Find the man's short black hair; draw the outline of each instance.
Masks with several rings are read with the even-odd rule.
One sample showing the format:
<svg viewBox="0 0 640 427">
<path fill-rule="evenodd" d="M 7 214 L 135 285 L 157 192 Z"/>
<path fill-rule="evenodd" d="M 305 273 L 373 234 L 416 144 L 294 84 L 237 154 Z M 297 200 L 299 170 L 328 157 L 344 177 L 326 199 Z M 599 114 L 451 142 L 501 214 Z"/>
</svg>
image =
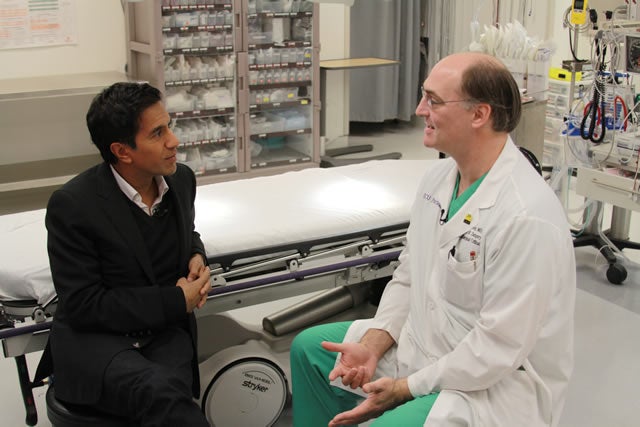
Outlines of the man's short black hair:
<svg viewBox="0 0 640 427">
<path fill-rule="evenodd" d="M 94 98 L 86 116 L 87 126 L 93 142 L 99 150 L 104 161 L 111 164 L 115 164 L 117 159 L 110 150 L 110 145 L 114 142 L 120 142 L 135 148 L 135 137 L 139 129 L 140 117 L 146 109 L 162 100 L 162 95 L 159 90 L 146 83 L 120 82 L 112 85 L 104 90 Z"/>
</svg>

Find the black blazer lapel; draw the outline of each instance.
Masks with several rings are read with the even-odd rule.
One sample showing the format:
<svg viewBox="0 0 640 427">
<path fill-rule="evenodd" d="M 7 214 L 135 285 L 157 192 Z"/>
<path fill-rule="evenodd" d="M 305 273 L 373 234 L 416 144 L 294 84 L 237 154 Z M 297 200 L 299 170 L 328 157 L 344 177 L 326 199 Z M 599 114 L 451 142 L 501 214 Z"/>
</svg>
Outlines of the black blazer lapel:
<svg viewBox="0 0 640 427">
<path fill-rule="evenodd" d="M 180 267 L 188 263 L 188 252 L 190 248 L 189 246 L 190 230 L 187 230 L 186 225 L 192 223 L 184 217 L 188 215 L 189 209 L 184 206 L 181 199 L 175 190 L 176 186 L 174 176 L 164 176 L 165 179 L 170 189 L 169 193 L 172 198 L 172 202 L 175 207 L 177 222 L 179 245 L 178 249 L 179 253 Z"/>
<path fill-rule="evenodd" d="M 126 198 L 118 186 L 109 165 L 103 163 L 100 168 L 99 174 L 100 186 L 98 193 L 100 197 L 104 202 L 103 210 L 108 218 L 119 232 L 124 241 L 132 248 L 141 267 L 152 283 L 156 283 L 149 255 Z"/>
</svg>

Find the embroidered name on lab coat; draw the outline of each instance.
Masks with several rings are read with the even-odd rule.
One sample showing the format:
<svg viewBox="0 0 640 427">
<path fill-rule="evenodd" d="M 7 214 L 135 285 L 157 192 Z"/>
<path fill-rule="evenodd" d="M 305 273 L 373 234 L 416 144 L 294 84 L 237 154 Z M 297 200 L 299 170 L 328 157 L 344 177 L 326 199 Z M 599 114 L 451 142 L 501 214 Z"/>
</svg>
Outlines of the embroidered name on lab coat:
<svg viewBox="0 0 640 427">
<path fill-rule="evenodd" d="M 440 202 L 432 195 L 428 193 L 424 193 L 423 195 L 423 199 L 433 204 L 437 207 L 439 211 L 442 210 L 442 206 Z"/>
<path fill-rule="evenodd" d="M 482 237 L 482 228 L 480 227 L 473 227 L 473 228 L 463 235 L 461 236 L 461 240 L 465 240 L 464 241 L 475 246 L 480 246 L 481 241 Z"/>
</svg>

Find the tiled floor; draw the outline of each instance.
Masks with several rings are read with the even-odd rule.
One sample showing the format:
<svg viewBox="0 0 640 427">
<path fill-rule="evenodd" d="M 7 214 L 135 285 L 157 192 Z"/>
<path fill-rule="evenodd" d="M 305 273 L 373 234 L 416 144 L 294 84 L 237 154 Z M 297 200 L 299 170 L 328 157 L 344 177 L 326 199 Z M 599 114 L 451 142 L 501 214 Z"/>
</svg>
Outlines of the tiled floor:
<svg viewBox="0 0 640 427">
<path fill-rule="evenodd" d="M 571 382 L 566 407 L 560 423 L 562 427 L 628 427 L 640 425 L 637 409 L 640 402 L 638 387 L 640 383 L 640 297 L 640 251 L 625 250 L 631 261 L 624 261 L 628 271 L 628 277 L 622 286 L 611 285 L 605 277 L 606 263 L 596 249 L 588 247 L 576 249 L 578 284 L 575 319 L 575 369 Z M 437 158 L 437 153 L 422 146 L 422 124 L 417 120 L 415 123 L 388 123 L 384 125 L 354 125 L 348 138 L 349 145 L 366 143 L 374 146 L 373 152 L 348 156 L 355 157 L 380 154 L 392 151 L 402 152 L 404 159 Z M 0 426 L 24 426 L 24 412 L 22 408 L 15 370 L 15 362 L 10 359 L 0 359 Z M 43 391 L 38 389 L 36 399 L 39 409 L 40 421 L 37 426 L 49 426 L 42 397 Z M 638 213 L 633 212 L 630 236 L 634 240 L 640 240 L 640 221 Z M 260 324 L 261 315 L 240 313 L 244 322 Z M 582 200 L 570 191 L 571 206 L 579 206 Z M 283 427 L 291 423 L 287 413 L 277 425 Z M 346 141 L 328 141 L 326 148 L 340 145 Z M 605 211 L 605 225 L 610 217 L 610 206 Z M 30 361 L 36 361 L 39 354 L 29 356 Z M 580 220 L 579 213 L 572 217 L 575 222 Z"/>
</svg>

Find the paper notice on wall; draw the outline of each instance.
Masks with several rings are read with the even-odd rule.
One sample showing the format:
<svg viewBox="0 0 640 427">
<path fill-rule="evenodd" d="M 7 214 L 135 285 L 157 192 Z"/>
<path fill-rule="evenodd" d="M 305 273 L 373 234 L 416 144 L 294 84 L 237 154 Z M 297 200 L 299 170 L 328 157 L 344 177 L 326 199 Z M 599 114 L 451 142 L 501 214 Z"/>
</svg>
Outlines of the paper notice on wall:
<svg viewBox="0 0 640 427">
<path fill-rule="evenodd" d="M 0 0 L 0 49 L 10 49 L 77 44 L 76 9 L 75 0 Z"/>
</svg>

